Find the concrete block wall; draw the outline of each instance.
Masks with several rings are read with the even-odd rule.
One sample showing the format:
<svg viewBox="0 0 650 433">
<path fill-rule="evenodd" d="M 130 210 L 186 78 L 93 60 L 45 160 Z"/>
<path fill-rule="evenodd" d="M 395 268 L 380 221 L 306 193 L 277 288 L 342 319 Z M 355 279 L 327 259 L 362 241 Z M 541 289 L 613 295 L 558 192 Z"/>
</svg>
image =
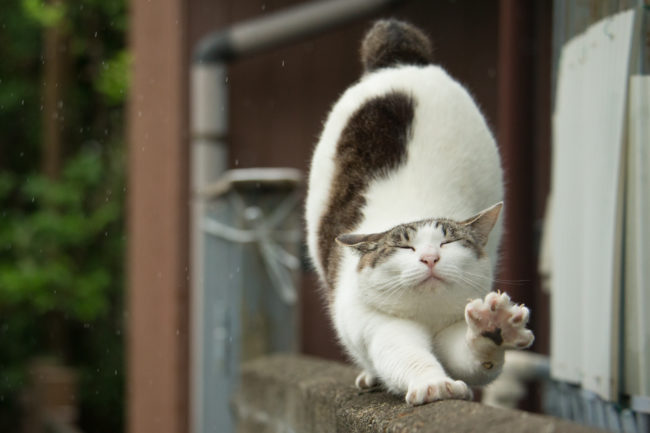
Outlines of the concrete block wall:
<svg viewBox="0 0 650 433">
<path fill-rule="evenodd" d="M 248 362 L 243 369 L 240 389 L 233 401 L 233 409 L 236 415 L 239 433 L 366 433 L 375 432 L 398 433 L 429 433 L 440 432 L 449 433 L 478 432 L 482 433 L 525 432 L 563 433 L 568 432 L 583 433 L 600 431 L 554 418 L 513 410 L 497 409 L 473 402 L 453 400 L 438 402 L 418 407 L 411 407 L 405 404 L 401 398 L 380 391 L 362 392 L 355 388 L 354 381 L 357 371 L 352 367 L 339 363 L 316 358 L 293 355 L 275 355 Z"/>
</svg>

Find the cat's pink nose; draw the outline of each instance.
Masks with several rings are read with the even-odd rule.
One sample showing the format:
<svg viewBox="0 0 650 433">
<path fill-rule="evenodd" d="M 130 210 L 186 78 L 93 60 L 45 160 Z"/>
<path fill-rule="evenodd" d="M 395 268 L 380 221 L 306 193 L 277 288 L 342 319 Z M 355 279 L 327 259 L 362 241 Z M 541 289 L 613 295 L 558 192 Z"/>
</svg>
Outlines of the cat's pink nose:
<svg viewBox="0 0 650 433">
<path fill-rule="evenodd" d="M 420 260 L 422 263 L 426 264 L 429 268 L 433 268 L 433 267 L 440 259 L 440 258 L 439 254 L 435 253 L 429 253 L 421 255 Z"/>
</svg>

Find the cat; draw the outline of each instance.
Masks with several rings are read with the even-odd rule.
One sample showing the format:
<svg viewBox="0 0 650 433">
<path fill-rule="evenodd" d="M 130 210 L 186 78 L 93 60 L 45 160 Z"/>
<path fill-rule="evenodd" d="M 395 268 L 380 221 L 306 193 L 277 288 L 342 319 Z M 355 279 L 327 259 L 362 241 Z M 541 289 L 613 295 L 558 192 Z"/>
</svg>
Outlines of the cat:
<svg viewBox="0 0 650 433">
<path fill-rule="evenodd" d="M 311 161 L 305 213 L 309 254 L 322 283 L 332 321 L 342 346 L 362 370 L 355 382 L 360 389 L 381 385 L 391 393 L 404 395 L 407 404 L 418 405 L 442 399 L 471 399 L 471 386 L 482 386 L 495 379 L 502 367 L 506 348 L 527 349 L 535 337 L 526 327 L 530 313 L 526 307 L 513 304 L 506 293 L 491 292 L 502 225 L 499 216 L 503 207 L 503 176 L 497 146 L 485 120 L 469 93 L 440 67 L 433 64 L 431 43 L 421 30 L 400 20 L 380 20 L 374 24 L 362 42 L 361 55 L 364 72 L 359 81 L 346 90 L 330 111 Z"/>
</svg>

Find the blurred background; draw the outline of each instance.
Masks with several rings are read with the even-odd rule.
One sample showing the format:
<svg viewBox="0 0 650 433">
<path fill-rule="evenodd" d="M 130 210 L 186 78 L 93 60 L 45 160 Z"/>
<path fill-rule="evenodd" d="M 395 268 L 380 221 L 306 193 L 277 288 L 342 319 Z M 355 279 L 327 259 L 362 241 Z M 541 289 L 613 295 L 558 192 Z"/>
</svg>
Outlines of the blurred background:
<svg viewBox="0 0 650 433">
<path fill-rule="evenodd" d="M 127 100 L 130 56 L 127 46 L 128 15 L 125 1 L 44 2 L 39 0 L 11 0 L 3 3 L 0 18 L 0 255 L 0 432 L 43 431 L 40 421 L 44 395 L 51 383 L 56 383 L 54 400 L 68 408 L 62 418 L 78 421 L 81 426 L 93 425 L 88 431 L 120 432 L 124 426 L 124 365 L 125 223 L 125 104 Z"/>
<path fill-rule="evenodd" d="M 537 272 L 551 182 L 552 108 L 563 44 L 598 21 L 625 9 L 638 8 L 637 19 L 644 18 L 643 1 L 547 1 L 487 0 L 385 1 L 343 22 L 258 48 L 247 46 L 246 31 L 226 31 L 239 23 L 264 19 L 314 2 L 291 0 L 5 0 L 0 19 L 0 431 L 167 432 L 212 431 L 227 407 L 241 361 L 278 349 L 337 360 L 345 360 L 331 330 L 315 274 L 310 270 L 300 238 L 304 182 L 312 151 L 330 106 L 362 73 L 357 51 L 363 34 L 377 17 L 394 17 L 410 21 L 432 36 L 436 60 L 471 91 L 497 137 L 506 173 L 508 206 L 499 288 L 530 307 L 536 340 L 533 351 L 547 356 L 551 347 L 549 294 Z M 521 407 L 542 411 L 542 387 L 533 387 Z M 640 46 L 630 56 L 648 62 Z M 282 167 L 279 171 L 241 169 Z"/>
</svg>

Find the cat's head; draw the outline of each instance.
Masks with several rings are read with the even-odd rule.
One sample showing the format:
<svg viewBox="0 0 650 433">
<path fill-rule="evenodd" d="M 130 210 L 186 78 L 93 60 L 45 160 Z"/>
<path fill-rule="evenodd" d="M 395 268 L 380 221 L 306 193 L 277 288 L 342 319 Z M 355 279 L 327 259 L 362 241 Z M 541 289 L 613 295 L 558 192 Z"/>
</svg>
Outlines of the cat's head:
<svg viewBox="0 0 650 433">
<path fill-rule="evenodd" d="M 493 206 L 464 221 L 455 221 L 447 219 L 430 219 L 399 225 L 381 233 L 365 234 L 343 234 L 336 239 L 339 245 L 352 249 L 359 257 L 358 268 L 359 282 L 362 289 L 402 297 L 407 291 L 436 290 L 454 290 L 464 299 L 481 295 L 490 290 L 492 281 L 492 265 L 485 249 L 489 235 L 497 220 L 503 204 L 498 203 Z"/>
</svg>

